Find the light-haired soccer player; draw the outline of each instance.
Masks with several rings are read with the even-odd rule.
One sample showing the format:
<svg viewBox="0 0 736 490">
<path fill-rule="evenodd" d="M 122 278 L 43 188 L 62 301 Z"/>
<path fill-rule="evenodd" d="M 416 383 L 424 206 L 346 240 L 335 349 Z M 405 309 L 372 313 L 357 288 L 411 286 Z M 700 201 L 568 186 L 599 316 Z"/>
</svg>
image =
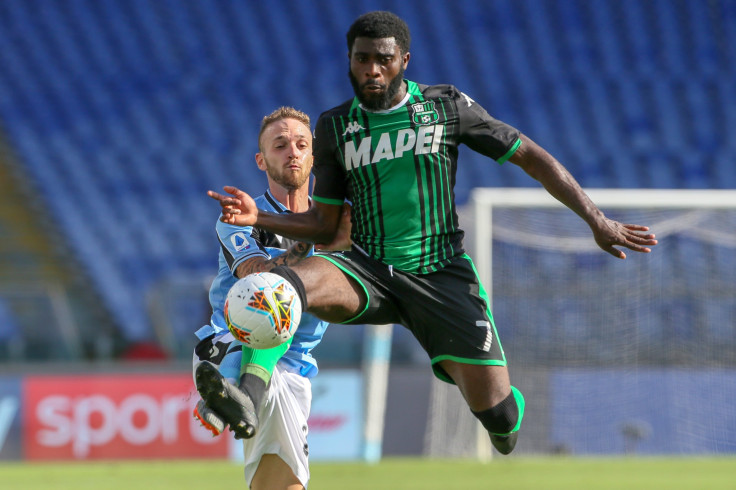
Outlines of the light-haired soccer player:
<svg viewBox="0 0 736 490">
<path fill-rule="evenodd" d="M 250 226 L 235 226 L 218 220 L 216 227 L 219 244 L 219 271 L 211 286 L 209 296 L 213 312 L 210 323 L 196 332 L 200 341 L 195 350 L 194 361 L 195 383 L 204 400 L 198 403 L 194 413 L 207 428 L 217 435 L 225 429 L 226 420 L 238 420 L 230 426 L 236 438 L 244 439 L 245 478 L 252 489 L 290 490 L 306 488 L 309 477 L 307 439 L 307 423 L 311 402 L 311 379 L 318 371 L 317 364 L 310 352 L 320 341 L 328 324 L 309 314 L 304 314 L 293 339 L 274 349 L 255 350 L 245 347 L 228 333 L 223 312 L 225 298 L 231 286 L 240 278 L 254 272 L 267 271 L 278 265 L 292 265 L 311 253 L 311 245 L 282 238 L 270 232 Z M 310 207 L 309 180 L 312 163 L 312 136 L 309 116 L 291 107 L 282 107 L 263 118 L 258 139 L 259 151 L 255 157 L 258 168 L 267 173 L 268 190 L 255 200 L 258 208 L 273 213 L 293 213 L 306 211 Z"/>
<path fill-rule="evenodd" d="M 315 128 L 314 204 L 308 212 L 285 215 L 259 211 L 250 196 L 234 187 L 225 187 L 230 196 L 210 191 L 209 195 L 221 203 L 224 222 L 258 226 L 280 235 L 310 242 L 330 241 L 338 227 L 343 199 L 352 201 L 352 251 L 330 256 L 310 257 L 292 266 L 275 268 L 272 272 L 283 275 L 299 292 L 310 312 L 333 323 L 402 324 L 412 332 L 428 354 L 436 377 L 457 385 L 472 412 L 485 427 L 496 450 L 506 455 L 515 448 L 525 404 L 520 391 L 511 386 L 505 356 L 493 322 L 486 293 L 463 246 L 463 231 L 459 228 L 453 192 L 460 143 L 500 163 L 515 163 L 588 224 L 599 247 L 616 257 L 626 258 L 618 246 L 645 253 L 657 242 L 646 226 L 622 224 L 606 217 L 594 204 L 567 170 L 551 155 L 518 130 L 490 116 L 478 103 L 452 85 L 423 85 L 403 78 L 409 62 L 410 32 L 405 22 L 391 12 L 378 11 L 360 15 L 347 32 L 349 75 L 356 97 L 320 115 Z"/>
</svg>

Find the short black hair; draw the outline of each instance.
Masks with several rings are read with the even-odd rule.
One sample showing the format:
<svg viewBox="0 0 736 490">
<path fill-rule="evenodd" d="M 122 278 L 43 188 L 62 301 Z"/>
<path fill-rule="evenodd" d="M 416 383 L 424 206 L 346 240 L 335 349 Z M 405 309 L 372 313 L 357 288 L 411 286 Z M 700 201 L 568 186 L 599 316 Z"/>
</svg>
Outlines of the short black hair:
<svg viewBox="0 0 736 490">
<path fill-rule="evenodd" d="M 374 11 L 363 14 L 356 19 L 347 32 L 347 38 L 348 52 L 351 52 L 354 42 L 357 37 L 365 37 L 373 39 L 394 38 L 400 49 L 402 54 L 409 52 L 411 38 L 408 25 L 399 17 L 394 13 L 386 11 Z"/>
</svg>

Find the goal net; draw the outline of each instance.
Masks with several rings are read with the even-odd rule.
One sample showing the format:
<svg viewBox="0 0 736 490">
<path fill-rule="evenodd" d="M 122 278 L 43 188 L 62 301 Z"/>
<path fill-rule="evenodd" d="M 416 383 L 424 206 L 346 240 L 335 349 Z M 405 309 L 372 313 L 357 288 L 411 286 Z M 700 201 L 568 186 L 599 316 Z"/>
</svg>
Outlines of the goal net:
<svg viewBox="0 0 736 490">
<path fill-rule="evenodd" d="M 526 395 L 527 409 L 517 449 L 518 453 L 615 454 L 619 453 L 680 454 L 736 452 L 736 413 L 732 402 L 736 397 L 736 191 L 710 190 L 588 190 L 590 197 L 608 216 L 621 222 L 648 225 L 659 241 L 649 255 L 626 250 L 627 260 L 619 260 L 598 249 L 586 224 L 542 189 L 475 189 L 467 222 L 461 223 L 468 233 L 466 243 L 491 300 L 496 326 L 508 360 L 512 383 Z M 455 388 L 436 381 L 433 391 L 424 449 L 428 456 L 490 456 L 487 441 Z"/>
</svg>

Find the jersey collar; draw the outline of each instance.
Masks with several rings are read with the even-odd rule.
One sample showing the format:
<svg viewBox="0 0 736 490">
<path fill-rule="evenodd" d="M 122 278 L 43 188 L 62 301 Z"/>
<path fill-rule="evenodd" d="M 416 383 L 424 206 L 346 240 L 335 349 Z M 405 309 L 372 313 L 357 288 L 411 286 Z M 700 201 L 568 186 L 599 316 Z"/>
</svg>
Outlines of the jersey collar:
<svg viewBox="0 0 736 490">
<path fill-rule="evenodd" d="M 284 211 L 289 211 L 284 205 L 275 198 L 269 189 L 267 189 L 264 196 L 274 209 L 281 213 L 286 212 Z"/>
<path fill-rule="evenodd" d="M 270 203 L 272 207 L 280 213 L 293 213 L 288 208 L 274 197 L 269 188 L 265 190 L 267 191 L 264 194 L 265 199 Z M 307 197 L 311 208 L 312 201 L 311 197 Z"/>
</svg>

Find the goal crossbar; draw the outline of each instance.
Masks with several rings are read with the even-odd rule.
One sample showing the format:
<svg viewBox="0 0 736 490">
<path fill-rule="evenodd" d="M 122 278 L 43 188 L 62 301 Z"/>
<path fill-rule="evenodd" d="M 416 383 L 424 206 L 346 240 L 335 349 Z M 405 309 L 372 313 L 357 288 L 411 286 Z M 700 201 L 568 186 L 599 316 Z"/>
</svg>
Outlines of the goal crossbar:
<svg viewBox="0 0 736 490">
<path fill-rule="evenodd" d="M 625 209 L 638 208 L 645 204 L 650 208 L 707 208 L 711 209 L 736 207 L 736 190 L 686 189 L 604 189 L 596 188 L 584 190 L 596 205 L 602 207 Z M 563 205 L 542 188 L 477 188 L 472 191 L 471 199 L 477 205 L 500 205 L 507 207 L 554 207 Z"/>
<path fill-rule="evenodd" d="M 516 208 L 561 208 L 565 206 L 542 188 L 474 188 L 471 195 L 474 218 L 474 259 L 479 275 L 489 294 L 489 302 L 493 302 L 492 287 L 492 256 L 493 224 L 492 211 L 493 207 Z M 593 188 L 584 190 L 598 207 L 606 209 L 638 209 L 643 207 L 665 209 L 721 209 L 736 208 L 736 190 L 716 189 L 615 189 Z M 485 249 L 488 253 L 477 253 Z"/>
</svg>

